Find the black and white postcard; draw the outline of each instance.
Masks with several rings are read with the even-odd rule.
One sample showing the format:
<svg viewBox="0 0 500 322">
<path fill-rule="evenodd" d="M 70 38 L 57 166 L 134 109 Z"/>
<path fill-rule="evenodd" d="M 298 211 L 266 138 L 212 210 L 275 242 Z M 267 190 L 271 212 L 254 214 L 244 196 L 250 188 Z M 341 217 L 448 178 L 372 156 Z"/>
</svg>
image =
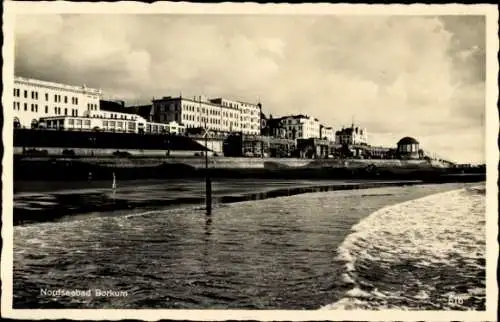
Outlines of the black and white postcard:
<svg viewBox="0 0 500 322">
<path fill-rule="evenodd" d="M 2 107 L 4 118 L 3 136 L 2 317 L 48 319 L 56 318 L 234 320 L 494 321 L 497 313 L 498 149 L 498 60 L 498 10 L 493 5 L 452 5 L 246 4 L 12 2 L 4 2 Z"/>
</svg>

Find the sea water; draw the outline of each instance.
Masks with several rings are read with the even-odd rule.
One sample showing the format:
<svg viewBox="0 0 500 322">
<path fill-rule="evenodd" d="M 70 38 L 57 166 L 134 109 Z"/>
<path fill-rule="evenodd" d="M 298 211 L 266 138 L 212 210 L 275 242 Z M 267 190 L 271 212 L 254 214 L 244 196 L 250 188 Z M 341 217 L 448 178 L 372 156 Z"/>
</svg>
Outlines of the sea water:
<svg viewBox="0 0 500 322">
<path fill-rule="evenodd" d="M 484 187 L 474 187 L 436 194 L 418 199 L 387 207 L 375 212 L 354 226 L 351 233 L 340 246 L 337 259 L 344 263 L 343 281 L 353 286 L 345 293 L 343 298 L 335 303 L 324 307 L 328 309 L 423 309 L 440 310 L 444 309 L 463 310 L 470 309 L 485 310 L 485 192 Z"/>
<path fill-rule="evenodd" d="M 468 296 L 459 307 L 481 309 L 484 305 L 484 197 L 477 188 L 433 195 L 463 187 L 457 184 L 381 188 L 304 194 L 295 196 L 244 202 L 215 207 L 210 218 L 199 208 L 150 211 L 113 216 L 103 215 L 68 221 L 41 223 L 14 227 L 14 308 L 173 308 L 196 309 L 216 308 L 239 309 L 304 309 L 360 307 L 375 308 L 453 308 L 447 303 L 450 295 Z M 98 296 L 96 291 L 117 294 L 121 296 Z M 57 296 L 53 294 L 92 294 L 88 296 Z"/>
</svg>

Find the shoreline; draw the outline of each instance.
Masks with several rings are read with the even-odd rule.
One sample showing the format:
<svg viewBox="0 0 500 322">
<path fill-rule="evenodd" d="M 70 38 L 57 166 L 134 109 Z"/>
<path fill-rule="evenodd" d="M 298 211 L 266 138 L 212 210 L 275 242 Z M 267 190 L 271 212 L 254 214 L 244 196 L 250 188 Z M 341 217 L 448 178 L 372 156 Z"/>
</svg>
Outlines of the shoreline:
<svg viewBox="0 0 500 322">
<path fill-rule="evenodd" d="M 63 193 L 52 192 L 44 193 L 33 193 L 26 198 L 33 201 L 33 197 L 40 196 L 43 201 L 36 207 L 14 207 L 13 216 L 14 226 L 57 221 L 66 218 L 99 212 L 108 212 L 139 209 L 147 210 L 170 209 L 192 206 L 204 209 L 205 197 L 201 195 L 197 196 L 187 196 L 170 199 L 156 199 L 152 198 L 139 200 L 128 200 L 127 196 L 113 195 L 109 189 L 100 189 L 90 193 L 74 193 L 70 191 Z M 416 180 L 412 181 L 406 180 L 399 181 L 379 181 L 323 183 L 319 182 L 315 184 L 296 184 L 288 187 L 276 188 L 270 188 L 260 191 L 251 192 L 214 194 L 212 201 L 213 206 L 249 201 L 254 201 L 309 193 L 348 190 L 353 190 L 386 187 L 392 187 L 427 184 L 425 182 Z"/>
<path fill-rule="evenodd" d="M 14 159 L 14 181 L 77 181 L 112 180 L 114 174 L 118 181 L 149 179 L 200 179 L 209 176 L 213 178 L 230 179 L 317 179 L 344 180 L 352 179 L 365 180 L 420 180 L 438 183 L 443 182 L 459 182 L 484 181 L 486 175 L 484 170 L 467 170 L 435 167 L 428 164 L 400 164 L 378 163 L 373 160 L 353 160 L 342 162 L 338 160 L 304 160 L 307 164 L 296 166 L 288 166 L 284 163 L 270 162 L 264 162 L 260 160 L 238 161 L 234 162 L 228 159 L 224 162 L 210 164 L 208 170 L 204 166 L 204 161 L 200 159 L 193 163 L 172 160 L 155 164 L 127 163 L 131 161 L 117 159 L 102 163 L 95 163 L 87 161 L 64 159 Z"/>
</svg>

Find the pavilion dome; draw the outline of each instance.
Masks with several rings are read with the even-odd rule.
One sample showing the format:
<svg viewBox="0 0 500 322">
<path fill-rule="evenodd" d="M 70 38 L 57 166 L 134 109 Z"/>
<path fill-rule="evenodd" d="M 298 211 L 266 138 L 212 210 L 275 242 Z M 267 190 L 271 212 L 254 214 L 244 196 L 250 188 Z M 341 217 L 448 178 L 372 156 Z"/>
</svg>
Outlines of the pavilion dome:
<svg viewBox="0 0 500 322">
<path fill-rule="evenodd" d="M 399 139 L 398 145 L 406 145 L 415 144 L 419 144 L 419 142 L 415 139 L 411 137 L 405 137 L 400 140 Z"/>
</svg>

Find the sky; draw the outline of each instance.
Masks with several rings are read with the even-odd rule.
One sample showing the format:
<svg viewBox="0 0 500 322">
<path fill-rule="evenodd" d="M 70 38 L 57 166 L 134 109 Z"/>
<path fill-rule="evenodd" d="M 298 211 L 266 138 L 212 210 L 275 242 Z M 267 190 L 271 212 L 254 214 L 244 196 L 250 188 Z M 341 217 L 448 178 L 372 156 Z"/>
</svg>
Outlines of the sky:
<svg viewBox="0 0 500 322">
<path fill-rule="evenodd" d="M 153 97 L 184 95 L 190 96 L 224 97 L 254 103 L 261 102 L 266 115 L 278 116 L 300 113 L 316 117 L 324 124 L 338 129 L 354 122 L 368 131 L 370 144 L 392 147 L 404 136 L 416 137 L 423 149 L 455 162 L 484 162 L 485 74 L 485 20 L 483 16 L 432 16 L 260 15 L 107 15 L 101 14 L 65 15 L 17 15 L 15 29 L 15 75 L 45 80 L 101 88 L 107 98 L 122 99 L 129 105 L 149 103 Z"/>
</svg>

